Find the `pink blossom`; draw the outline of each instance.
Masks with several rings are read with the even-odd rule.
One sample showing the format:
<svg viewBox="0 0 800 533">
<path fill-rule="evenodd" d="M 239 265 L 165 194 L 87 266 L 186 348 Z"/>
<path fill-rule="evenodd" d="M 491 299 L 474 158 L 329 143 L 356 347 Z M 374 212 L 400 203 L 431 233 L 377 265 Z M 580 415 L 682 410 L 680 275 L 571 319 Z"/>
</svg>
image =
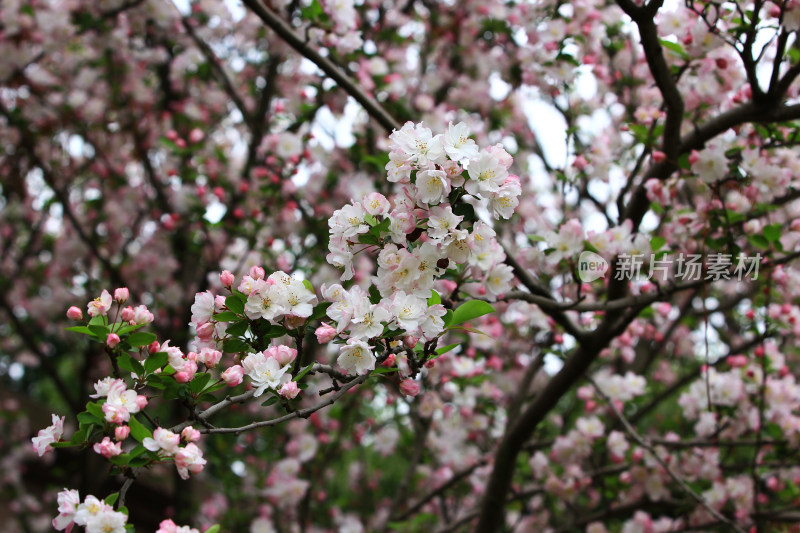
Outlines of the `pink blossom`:
<svg viewBox="0 0 800 533">
<path fill-rule="evenodd" d="M 415 380 L 407 379 L 400 382 L 400 390 L 404 395 L 413 397 L 419 394 L 420 389 L 419 385 Z"/>
<path fill-rule="evenodd" d="M 121 443 L 119 442 L 113 443 L 110 438 L 106 435 L 101 442 L 94 444 L 93 449 L 95 452 L 101 455 L 106 458 L 108 458 L 122 454 Z"/>
<path fill-rule="evenodd" d="M 74 526 L 74 520 L 76 511 L 81 502 L 79 492 L 73 489 L 71 490 L 65 489 L 59 493 L 57 498 L 59 515 L 54 518 L 52 522 L 53 528 L 59 531 L 65 530 L 68 532 L 72 530 Z"/>
<path fill-rule="evenodd" d="M 175 464 L 181 478 L 185 480 L 189 478 L 189 473 L 198 473 L 202 471 L 206 462 L 202 455 L 202 451 L 193 443 L 189 443 L 184 447 L 179 449 L 175 456 Z"/>
<path fill-rule="evenodd" d="M 297 355 L 297 350 L 285 345 L 280 345 L 276 346 L 270 346 L 264 353 L 267 358 L 275 358 L 278 362 L 280 366 L 284 366 L 293 362 Z"/>
<path fill-rule="evenodd" d="M 220 281 L 223 287 L 230 289 L 234 283 L 235 279 L 234 275 L 228 270 L 224 270 L 220 275 Z"/>
<path fill-rule="evenodd" d="M 160 427 L 153 432 L 153 437 L 146 437 L 142 442 L 145 448 L 154 452 L 164 451 L 168 455 L 173 455 L 177 453 L 180 440 L 180 436 L 164 428 Z"/>
<path fill-rule="evenodd" d="M 293 381 L 289 381 L 280 388 L 279 393 L 282 397 L 289 399 L 295 398 L 300 392 L 297 382 Z"/>
<path fill-rule="evenodd" d="M 221 377 L 225 382 L 228 386 L 233 387 L 237 386 L 243 381 L 243 377 L 244 373 L 243 368 L 239 365 L 235 365 L 230 367 L 222 373 Z"/>
<path fill-rule="evenodd" d="M 121 288 L 117 288 L 114 293 L 114 300 L 120 304 L 124 303 L 128 300 L 129 296 L 129 290 L 125 286 Z"/>
<path fill-rule="evenodd" d="M 195 429 L 191 426 L 187 426 L 187 427 L 183 429 L 181 433 L 181 437 L 184 441 L 189 442 L 196 442 L 200 440 L 201 435 L 199 430 Z"/>
<path fill-rule="evenodd" d="M 106 345 L 111 348 L 115 347 L 116 346 L 120 343 L 120 337 L 115 333 L 109 333 L 106 340 Z"/>
<path fill-rule="evenodd" d="M 97 298 L 88 304 L 88 313 L 91 317 L 100 316 L 105 316 L 110 308 L 113 301 L 111 296 L 107 290 L 103 290 L 100 297 Z"/>
<path fill-rule="evenodd" d="M 65 417 L 58 418 L 54 413 L 51 415 L 52 425 L 39 431 L 37 436 L 32 439 L 34 449 L 40 457 L 46 455 L 44 454 L 54 451 L 50 444 L 60 441 L 63 434 L 64 428 L 63 428 Z"/>
<path fill-rule="evenodd" d="M 322 323 L 315 331 L 315 333 L 317 340 L 320 344 L 326 344 L 332 341 L 336 337 L 337 333 L 336 329 L 326 323 Z"/>
<path fill-rule="evenodd" d="M 126 425 L 120 425 L 115 428 L 115 440 L 120 441 L 126 440 L 130 434 L 130 427 Z"/>
<path fill-rule="evenodd" d="M 79 321 L 83 319 L 83 315 L 81 310 L 75 306 L 71 306 L 67 311 L 67 317 L 71 320 Z"/>
</svg>

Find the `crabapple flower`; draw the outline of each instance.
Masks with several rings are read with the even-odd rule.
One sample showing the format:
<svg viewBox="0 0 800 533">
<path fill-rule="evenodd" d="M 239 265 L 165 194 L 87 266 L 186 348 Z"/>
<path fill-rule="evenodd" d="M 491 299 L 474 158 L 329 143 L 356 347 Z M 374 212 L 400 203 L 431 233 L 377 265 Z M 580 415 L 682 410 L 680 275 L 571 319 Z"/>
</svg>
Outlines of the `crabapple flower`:
<svg viewBox="0 0 800 533">
<path fill-rule="evenodd" d="M 196 442 L 200 440 L 201 435 L 199 431 L 191 426 L 188 426 L 181 431 L 181 437 L 184 441 L 189 442 Z"/>
<path fill-rule="evenodd" d="M 467 168 L 469 179 L 465 185 L 465 189 L 469 194 L 477 196 L 498 192 L 505 181 L 508 175 L 506 168 L 501 164 L 500 160 L 488 151 L 484 150 L 480 154 L 478 158 L 470 162 L 468 169 Z"/>
<path fill-rule="evenodd" d="M 125 287 L 115 289 L 114 296 L 114 300 L 121 304 L 126 302 L 129 297 L 129 289 Z"/>
<path fill-rule="evenodd" d="M 514 277 L 512 268 L 508 265 L 503 263 L 493 265 L 491 269 L 487 272 L 485 280 L 485 285 L 487 293 L 493 297 L 497 297 L 509 291 L 511 287 L 511 282 Z"/>
<path fill-rule="evenodd" d="M 446 200 L 450 193 L 451 187 L 445 172 L 441 170 L 425 170 L 417 173 L 416 182 L 416 197 L 421 203 L 428 204 L 437 204 Z"/>
<path fill-rule="evenodd" d="M 404 395 L 414 397 L 419 394 L 420 390 L 419 384 L 415 381 L 411 379 L 406 379 L 401 382 L 399 386 L 400 390 Z"/>
<path fill-rule="evenodd" d="M 164 428 L 158 427 L 153 433 L 153 437 L 146 437 L 142 442 L 143 446 L 149 451 L 158 452 L 162 450 L 168 455 L 173 455 L 177 453 L 180 440 L 180 436 Z"/>
<path fill-rule="evenodd" d="M 337 333 L 336 329 L 326 323 L 322 323 L 315 331 L 315 335 L 319 344 L 326 344 L 332 341 L 336 337 Z"/>
<path fill-rule="evenodd" d="M 478 158 L 479 154 L 479 150 L 474 140 L 469 138 L 470 133 L 466 123 L 460 122 L 454 126 L 451 121 L 446 131 L 443 135 L 443 145 L 446 153 L 452 160 L 459 161 Z"/>
<path fill-rule="evenodd" d="M 243 374 L 244 376 L 243 368 L 239 365 L 234 365 L 225 370 L 221 375 L 221 379 L 230 387 L 234 387 L 240 384 L 243 380 Z"/>
<path fill-rule="evenodd" d="M 126 439 L 130 434 L 130 427 L 126 425 L 121 425 L 116 427 L 114 431 L 115 435 L 115 440 L 122 441 Z"/>
<path fill-rule="evenodd" d="M 245 306 L 245 313 L 250 320 L 261 318 L 268 320 L 273 320 L 280 315 L 284 314 L 288 311 L 287 306 L 287 297 L 286 292 L 282 284 L 275 283 L 274 281 L 261 279 L 255 281 L 253 290 L 248 297 Z"/>
<path fill-rule="evenodd" d="M 227 270 L 223 270 L 220 275 L 220 282 L 223 287 L 230 289 L 235 281 L 235 277 L 231 272 Z"/>
<path fill-rule="evenodd" d="M 59 493 L 57 498 L 58 504 L 58 508 L 59 514 L 53 519 L 52 524 L 54 529 L 61 531 L 67 529 L 71 531 L 77 509 L 80 504 L 80 500 L 79 491 L 72 489 L 65 489 Z"/>
<path fill-rule="evenodd" d="M 78 321 L 83 319 L 83 313 L 79 308 L 75 306 L 71 306 L 67 311 L 66 317 L 72 320 Z"/>
<path fill-rule="evenodd" d="M 241 362 L 244 371 L 251 379 L 256 389 L 254 396 L 259 398 L 267 388 L 276 390 L 283 384 L 290 380 L 291 376 L 286 374 L 291 364 L 281 366 L 280 362 L 274 357 L 268 357 L 266 353 L 262 352 L 250 354 Z"/>
<path fill-rule="evenodd" d="M 443 145 L 441 135 L 433 136 L 430 129 L 421 124 L 415 124 L 409 121 L 405 123 L 400 130 L 394 130 L 389 137 L 404 154 L 407 162 L 414 162 L 420 167 L 425 168 L 431 163 L 437 163 L 443 161 L 445 154 Z"/>
<path fill-rule="evenodd" d="M 365 197 L 362 203 L 363 207 L 368 214 L 375 216 L 388 216 L 391 206 L 388 199 L 383 195 L 377 192 L 372 192 Z"/>
<path fill-rule="evenodd" d="M 701 151 L 693 151 L 690 157 L 691 168 L 704 182 L 711 184 L 725 178 L 728 174 L 728 160 L 725 154 L 725 150 L 722 146 L 709 145 Z"/>
<path fill-rule="evenodd" d="M 206 462 L 199 447 L 197 447 L 194 443 L 190 443 L 178 450 L 174 458 L 176 467 L 181 478 L 185 480 L 189 479 L 189 472 L 197 474 L 202 471 Z"/>
<path fill-rule="evenodd" d="M 88 495 L 83 502 L 76 509 L 74 521 L 77 525 L 87 526 L 89 521 L 106 511 L 113 511 L 113 509 L 103 501 L 92 495 Z"/>
<path fill-rule="evenodd" d="M 188 526 L 179 526 L 170 519 L 166 519 L 159 523 L 159 528 L 155 533 L 200 533 L 196 528 L 191 528 Z"/>
<path fill-rule="evenodd" d="M 337 360 L 337 364 L 349 374 L 355 374 L 362 375 L 375 368 L 376 359 L 371 350 L 369 345 L 365 342 L 354 338 L 347 340 L 347 344 L 341 347 Z"/>
<path fill-rule="evenodd" d="M 126 533 L 127 515 L 121 512 L 114 511 L 111 509 L 104 509 L 96 515 L 89 517 L 86 522 L 86 533 Z"/>
<path fill-rule="evenodd" d="M 113 302 L 111 294 L 107 290 L 103 290 L 100 297 L 97 298 L 88 304 L 88 313 L 91 317 L 100 316 L 105 316 L 110 308 Z"/>
<path fill-rule="evenodd" d="M 34 449 L 40 457 L 54 450 L 50 445 L 59 441 L 63 434 L 64 428 L 63 428 L 65 417 L 58 417 L 54 414 L 51 414 L 52 425 L 39 431 L 37 437 L 32 438 L 32 441 Z"/>
<path fill-rule="evenodd" d="M 293 381 L 289 381 L 280 388 L 279 393 L 282 397 L 289 399 L 295 398 L 300 392 L 297 382 Z"/>
<path fill-rule="evenodd" d="M 119 336 L 115 333 L 109 333 L 106 339 L 106 344 L 109 348 L 113 348 L 119 344 L 121 340 Z"/>
<path fill-rule="evenodd" d="M 108 458 L 122 454 L 121 443 L 119 442 L 113 443 L 107 435 L 100 443 L 94 443 L 93 450 L 97 453 L 108 459 Z"/>
</svg>

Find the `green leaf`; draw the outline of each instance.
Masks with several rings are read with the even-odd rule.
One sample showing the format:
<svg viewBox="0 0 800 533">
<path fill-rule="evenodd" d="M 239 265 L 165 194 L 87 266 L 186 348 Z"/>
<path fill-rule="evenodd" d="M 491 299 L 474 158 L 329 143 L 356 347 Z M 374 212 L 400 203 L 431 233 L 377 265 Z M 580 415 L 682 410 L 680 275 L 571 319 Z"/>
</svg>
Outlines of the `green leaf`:
<svg viewBox="0 0 800 533">
<path fill-rule="evenodd" d="M 238 294 L 234 293 L 226 298 L 225 303 L 226 307 L 231 311 L 237 314 L 242 314 L 244 311 L 245 303 Z"/>
<path fill-rule="evenodd" d="M 358 237 L 358 242 L 363 244 L 370 245 L 379 245 L 379 240 L 375 235 L 368 233 L 364 234 L 360 234 Z"/>
<path fill-rule="evenodd" d="M 474 328 L 461 325 L 457 325 L 453 326 L 450 326 L 446 329 L 451 330 L 461 330 L 489 337 L 489 335 L 484 332 Z"/>
<path fill-rule="evenodd" d="M 215 524 L 208 528 L 204 533 L 218 533 L 220 530 L 220 526 L 219 524 Z"/>
<path fill-rule="evenodd" d="M 131 346 L 136 347 L 140 347 L 149 345 L 157 340 L 157 338 L 155 334 L 147 332 L 134 332 L 125 339 Z"/>
<path fill-rule="evenodd" d="M 653 236 L 650 241 L 651 249 L 655 252 L 662 248 L 666 243 L 666 238 L 659 236 Z"/>
<path fill-rule="evenodd" d="M 118 492 L 111 494 L 105 498 L 104 502 L 108 505 L 113 506 L 114 504 L 117 500 L 119 496 Z"/>
<path fill-rule="evenodd" d="M 441 304 L 441 297 L 437 291 L 433 290 L 431 292 L 431 297 L 427 299 L 427 304 L 429 307 L 433 305 Z"/>
<path fill-rule="evenodd" d="M 77 415 L 78 423 L 86 424 L 104 426 L 105 423 L 104 418 L 99 418 L 95 415 L 91 413 L 87 412 L 82 412 Z"/>
<path fill-rule="evenodd" d="M 302 282 L 303 284 L 310 292 L 315 293 L 315 290 L 312 284 L 309 280 L 305 279 Z"/>
<path fill-rule="evenodd" d="M 129 425 L 131 429 L 131 436 L 137 441 L 141 442 L 148 437 L 152 437 L 152 432 L 148 429 L 142 424 L 133 416 L 131 416 L 129 421 Z"/>
<path fill-rule="evenodd" d="M 240 339 L 236 338 L 226 340 L 223 344 L 223 351 L 227 353 L 235 353 L 249 351 L 251 350 L 251 346 Z"/>
<path fill-rule="evenodd" d="M 776 242 L 780 240 L 782 232 L 781 224 L 770 224 L 772 225 L 765 226 L 762 230 L 764 237 L 771 242 Z"/>
<path fill-rule="evenodd" d="M 108 460 L 113 464 L 120 466 L 126 466 L 129 462 L 131 458 L 129 454 L 123 452 L 123 454 L 111 457 Z"/>
<path fill-rule="evenodd" d="M 400 369 L 396 367 L 378 367 L 373 372 L 372 370 L 371 375 L 378 375 L 396 372 Z"/>
<path fill-rule="evenodd" d="M 765 250 L 769 249 L 769 241 L 764 235 L 760 234 L 756 234 L 752 235 L 748 235 L 747 239 L 750 244 L 758 248 Z"/>
<path fill-rule="evenodd" d="M 227 334 L 235 337 L 244 335 L 248 328 L 250 324 L 249 320 L 245 319 L 235 323 L 228 325 L 225 331 Z"/>
<path fill-rule="evenodd" d="M 92 326 L 106 326 L 107 324 L 107 319 L 106 317 L 102 315 L 97 315 L 99 316 L 92 317 L 87 325 Z"/>
<path fill-rule="evenodd" d="M 101 420 L 105 421 L 105 415 L 100 404 L 95 402 L 89 402 L 86 406 L 86 411 L 90 413 Z"/>
<path fill-rule="evenodd" d="M 146 373 L 151 373 L 158 369 L 162 368 L 166 364 L 168 360 L 168 354 L 165 352 L 157 352 L 154 354 L 152 354 L 147 357 L 144 362 L 144 368 Z"/>
<path fill-rule="evenodd" d="M 437 356 L 443 355 L 444 354 L 452 350 L 460 345 L 460 343 L 454 343 L 456 344 L 451 344 L 437 349 L 436 352 Z"/>
<path fill-rule="evenodd" d="M 272 325 L 264 332 L 263 336 L 266 338 L 275 338 L 280 337 L 287 334 L 288 330 L 284 327 L 279 325 Z"/>
<path fill-rule="evenodd" d="M 104 342 L 109 334 L 109 330 L 108 326 L 95 325 L 91 325 L 87 327 L 95 337 Z"/>
<path fill-rule="evenodd" d="M 271 397 L 261 404 L 263 406 L 269 406 L 275 404 L 278 400 L 279 399 L 275 396 L 273 396 Z"/>
<path fill-rule="evenodd" d="M 196 375 L 190 384 L 190 388 L 192 393 L 196 395 L 203 390 L 211 378 L 211 375 L 207 373 L 201 373 Z"/>
<path fill-rule="evenodd" d="M 660 44 L 665 48 L 672 52 L 674 54 L 684 59 L 689 56 L 680 44 L 662 39 L 659 39 Z"/>
<path fill-rule="evenodd" d="M 471 300 L 459 306 L 453 313 L 452 319 L 449 325 L 450 326 L 458 325 L 471 320 L 495 311 L 491 305 L 486 302 L 479 300 Z"/>
<path fill-rule="evenodd" d="M 378 289 L 373 285 L 371 285 L 368 291 L 370 303 L 375 304 L 379 303 L 382 299 L 381 295 Z"/>
<path fill-rule="evenodd" d="M 313 368 L 314 364 L 315 363 L 312 363 L 306 367 L 297 374 L 298 375 L 293 378 L 293 381 L 297 382 L 298 381 L 303 377 Z"/>
<path fill-rule="evenodd" d="M 307 319 L 307 323 L 313 321 L 327 317 L 326 313 L 327 309 L 332 305 L 332 302 L 322 302 L 314 307 L 311 315 Z"/>
<path fill-rule="evenodd" d="M 145 371 L 144 368 L 140 362 L 134 359 L 127 353 L 122 353 L 117 358 L 117 363 L 120 369 L 137 374 L 139 376 L 144 375 Z"/>
<path fill-rule="evenodd" d="M 84 326 L 71 326 L 73 327 L 68 327 L 64 329 L 67 331 L 74 332 L 83 334 L 88 335 L 92 335 L 92 332 L 88 327 Z"/>
<path fill-rule="evenodd" d="M 212 315 L 212 319 L 218 322 L 232 322 L 239 319 L 239 315 L 231 311 L 226 311 Z"/>
</svg>

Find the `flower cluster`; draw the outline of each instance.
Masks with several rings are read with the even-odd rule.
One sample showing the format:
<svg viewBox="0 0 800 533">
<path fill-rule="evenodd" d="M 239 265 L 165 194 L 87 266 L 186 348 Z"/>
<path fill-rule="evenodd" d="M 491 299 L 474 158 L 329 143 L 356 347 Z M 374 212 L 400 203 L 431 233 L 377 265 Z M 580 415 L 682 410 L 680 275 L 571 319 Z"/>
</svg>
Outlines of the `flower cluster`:
<svg viewBox="0 0 800 533">
<path fill-rule="evenodd" d="M 59 441 L 63 435 L 64 429 L 64 423 L 65 417 L 58 417 L 54 414 L 52 414 L 52 425 L 39 431 L 37 436 L 32 439 L 33 448 L 40 457 L 53 450 L 51 444 Z"/>
<path fill-rule="evenodd" d="M 148 402 L 147 398 L 143 395 L 139 395 L 133 390 L 128 389 L 127 386 L 123 380 L 108 377 L 97 382 L 94 386 L 96 394 L 90 396 L 93 398 L 107 398 L 102 408 L 106 421 L 111 423 L 120 425 L 130 421 L 130 415 L 138 412 L 146 406 Z"/>
<path fill-rule="evenodd" d="M 86 533 L 126 533 L 127 515 L 118 511 L 114 511 L 113 507 L 92 495 L 88 495 L 82 503 L 80 499 L 79 492 L 73 489 L 69 490 L 65 489 L 58 494 L 58 516 L 51 522 L 54 528 L 59 531 L 65 530 L 70 531 L 75 525 L 84 526 Z"/>
<path fill-rule="evenodd" d="M 202 471 L 206 463 L 200 448 L 195 443 L 200 437 L 200 433 L 189 425 L 178 435 L 167 429 L 159 427 L 153 432 L 153 436 L 144 438 L 142 444 L 149 451 L 161 453 L 165 456 L 173 458 L 180 477 L 185 480 L 189 478 L 189 473 L 198 473 Z M 188 442 L 185 446 L 179 447 L 181 440 Z"/>
</svg>

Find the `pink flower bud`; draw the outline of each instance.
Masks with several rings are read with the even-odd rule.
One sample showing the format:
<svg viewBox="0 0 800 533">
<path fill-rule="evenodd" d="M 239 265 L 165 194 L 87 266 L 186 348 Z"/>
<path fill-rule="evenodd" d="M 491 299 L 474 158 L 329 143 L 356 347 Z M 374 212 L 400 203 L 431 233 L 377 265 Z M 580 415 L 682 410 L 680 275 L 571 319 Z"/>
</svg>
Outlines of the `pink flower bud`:
<svg viewBox="0 0 800 533">
<path fill-rule="evenodd" d="M 130 322 L 135 320 L 135 311 L 130 305 L 121 310 L 121 320 L 124 322 Z"/>
<path fill-rule="evenodd" d="M 216 366 L 219 362 L 221 360 L 222 354 L 220 351 L 207 348 L 204 348 L 200 353 L 198 357 L 200 361 L 204 363 L 207 367 L 212 368 Z"/>
<path fill-rule="evenodd" d="M 408 335 L 403 338 L 404 345 L 409 349 L 412 349 L 417 345 L 418 339 L 412 335 Z"/>
<path fill-rule="evenodd" d="M 196 442 L 200 440 L 201 434 L 199 430 L 195 429 L 191 426 L 187 426 L 189 427 L 184 428 L 181 433 L 181 437 L 184 441 L 189 442 Z"/>
<path fill-rule="evenodd" d="M 189 373 L 182 371 L 180 372 L 176 372 L 174 375 L 175 380 L 179 383 L 186 383 L 190 381 L 191 379 L 189 375 Z"/>
<path fill-rule="evenodd" d="M 257 280 L 260 279 L 264 279 L 265 275 L 265 271 L 262 267 L 258 266 L 254 266 L 250 269 L 249 273 L 252 278 Z"/>
<path fill-rule="evenodd" d="M 71 306 L 67 312 L 67 317 L 71 320 L 76 320 L 74 321 L 82 320 L 83 316 L 81 309 L 75 306 Z"/>
<path fill-rule="evenodd" d="M 295 398 L 300 393 L 300 389 L 295 381 L 289 381 L 280 388 L 279 393 L 282 397 L 289 399 Z"/>
<path fill-rule="evenodd" d="M 160 348 L 161 344 L 157 341 L 155 341 L 149 345 L 147 349 L 150 354 L 153 354 L 158 352 Z"/>
<path fill-rule="evenodd" d="M 209 322 L 205 323 L 197 326 L 196 330 L 196 334 L 198 338 L 202 341 L 207 342 L 211 340 L 213 336 L 215 329 L 214 323 Z"/>
<path fill-rule="evenodd" d="M 390 367 L 394 366 L 396 359 L 396 358 L 395 354 L 391 353 L 381 365 L 381 366 L 386 367 Z"/>
<path fill-rule="evenodd" d="M 124 441 L 130 434 L 130 427 L 126 425 L 120 425 L 115 428 L 115 441 Z"/>
<path fill-rule="evenodd" d="M 124 288 L 117 288 L 114 293 L 114 300 L 121 304 L 127 301 L 129 297 L 129 292 L 128 288 L 122 287 Z"/>
<path fill-rule="evenodd" d="M 229 387 L 234 387 L 240 384 L 243 380 L 243 368 L 239 365 L 234 365 L 226 370 L 222 373 L 221 377 Z"/>
<path fill-rule="evenodd" d="M 197 143 L 203 140 L 204 136 L 204 132 L 198 128 L 195 128 L 190 131 L 188 138 L 191 143 Z"/>
<path fill-rule="evenodd" d="M 400 384 L 400 390 L 404 395 L 413 397 L 419 394 L 419 385 L 415 381 L 410 379 L 405 379 Z"/>
<path fill-rule="evenodd" d="M 224 270 L 220 275 L 220 281 L 223 287 L 230 289 L 234 283 L 235 277 L 230 271 Z"/>
<path fill-rule="evenodd" d="M 109 458 L 118 455 L 122 454 L 121 443 L 113 443 L 107 436 L 99 443 L 94 444 L 93 448 L 95 452 L 101 455 L 106 458 Z"/>
<path fill-rule="evenodd" d="M 264 352 L 267 357 L 275 358 L 282 367 L 293 362 L 297 355 L 297 350 L 284 345 L 279 345 L 277 346 L 272 346 Z"/>
<path fill-rule="evenodd" d="M 140 410 L 144 409 L 147 405 L 148 404 L 148 400 L 146 396 L 142 395 L 137 395 L 136 400 L 135 399 L 136 404 L 139 409 Z"/>
<path fill-rule="evenodd" d="M 107 337 L 106 343 L 108 347 L 114 348 L 112 347 L 114 347 L 120 343 L 120 337 L 115 333 L 110 333 Z"/>
<path fill-rule="evenodd" d="M 337 334 L 336 329 L 331 326 L 324 323 L 315 330 L 315 334 L 319 343 L 322 344 L 326 344 L 330 342 L 335 338 Z"/>
</svg>

